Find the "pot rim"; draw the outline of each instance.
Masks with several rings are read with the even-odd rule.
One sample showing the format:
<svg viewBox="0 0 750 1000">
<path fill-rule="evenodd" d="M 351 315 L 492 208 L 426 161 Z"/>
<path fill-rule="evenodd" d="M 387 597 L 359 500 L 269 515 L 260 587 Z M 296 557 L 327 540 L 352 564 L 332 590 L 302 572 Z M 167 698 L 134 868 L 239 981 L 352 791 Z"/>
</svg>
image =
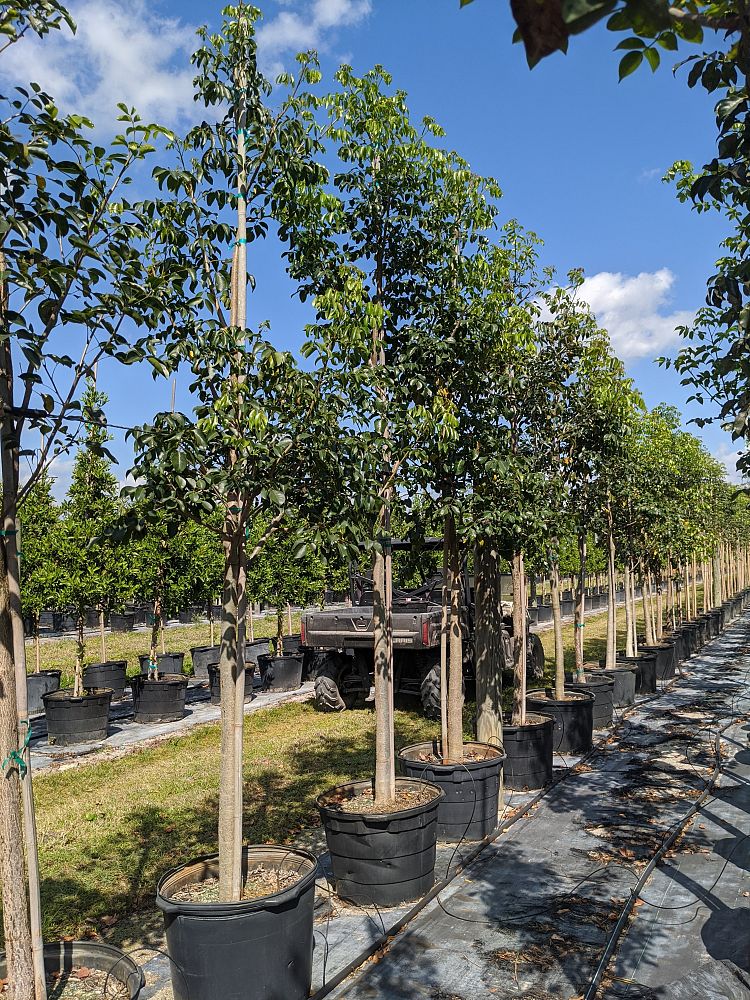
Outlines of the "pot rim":
<svg viewBox="0 0 750 1000">
<path fill-rule="evenodd" d="M 554 728 L 555 719 L 540 712 L 527 713 L 526 716 L 526 721 L 523 725 L 503 722 L 503 733 L 507 730 L 514 733 L 519 732 L 534 732 L 544 727 L 548 724 Z M 533 715 L 542 722 L 528 722 L 529 715 Z"/>
<path fill-rule="evenodd" d="M 319 862 L 315 855 L 302 848 L 270 844 L 250 844 L 243 847 L 243 859 L 247 858 L 249 865 L 251 853 L 267 853 L 271 851 L 279 851 L 284 856 L 297 856 L 312 866 L 297 883 L 282 891 L 250 900 L 207 902 L 176 901 L 162 894 L 162 889 L 166 882 L 177 874 L 194 866 L 205 866 L 212 861 L 218 866 L 218 854 L 203 855 L 170 869 L 159 878 L 156 891 L 156 904 L 163 912 L 173 914 L 181 913 L 204 918 L 233 916 L 281 906 L 299 897 L 319 876 Z"/>
<path fill-rule="evenodd" d="M 574 703 L 581 699 L 574 699 L 571 701 L 555 699 L 547 694 L 547 689 L 534 689 L 527 692 L 526 696 L 527 700 L 534 700 L 549 704 L 566 706 Z M 595 696 L 593 692 L 577 691 L 570 692 L 579 695 L 584 695 L 584 701 L 595 702 Z M 565 691 L 568 687 L 566 682 Z"/>
<path fill-rule="evenodd" d="M 44 669 L 40 669 L 39 671 L 32 671 L 31 673 L 27 673 L 27 679 L 31 678 L 35 676 L 52 676 L 56 675 L 61 677 L 62 673 L 61 669 L 48 668 Z"/>
<path fill-rule="evenodd" d="M 401 810 L 385 813 L 341 811 L 333 808 L 328 802 L 332 795 L 340 790 L 351 789 L 363 790 L 372 787 L 373 779 L 368 779 L 349 782 L 336 786 L 320 794 L 316 799 L 316 805 L 323 816 L 345 822 L 388 822 L 392 820 L 398 820 L 415 816 L 433 807 L 437 807 L 445 796 L 445 791 L 436 784 L 418 779 L 396 776 L 396 785 L 402 784 L 417 785 L 430 788 L 437 794 L 427 802 Z"/>
<path fill-rule="evenodd" d="M 121 666 L 127 668 L 127 659 L 120 659 L 118 660 L 109 660 L 86 665 L 84 667 L 84 671 L 95 668 Z"/>
<path fill-rule="evenodd" d="M 452 763 L 445 763 L 441 761 L 423 761 L 403 756 L 409 751 L 416 751 L 422 748 L 433 748 L 431 752 L 435 753 L 435 748 L 440 746 L 440 740 L 436 739 L 431 741 L 423 741 L 403 747 L 397 753 L 397 757 L 417 766 L 423 765 L 425 769 L 430 769 L 439 772 L 452 772 L 456 770 L 466 770 L 479 769 L 489 764 L 501 764 L 506 760 L 507 756 L 502 745 L 495 745 L 478 741 L 462 741 L 462 748 L 479 747 L 492 751 L 493 755 L 477 760 Z"/>
<path fill-rule="evenodd" d="M 44 958 L 60 959 L 60 965 L 64 965 L 64 959 L 67 952 L 73 956 L 77 948 L 85 953 L 100 953 L 104 956 L 114 959 L 114 963 L 109 970 L 97 970 L 104 971 L 127 989 L 135 1000 L 146 985 L 145 975 L 141 966 L 129 955 L 119 948 L 109 943 L 92 940 L 75 940 L 71 941 L 46 942 L 42 945 Z M 6 952 L 0 949 L 0 964 L 6 961 Z M 113 971 L 119 966 L 126 971 L 117 974 Z M 133 976 L 137 978 L 131 987 L 130 982 Z M 126 978 L 120 978 L 124 974 Z"/>
<path fill-rule="evenodd" d="M 47 700 L 63 702 L 77 702 L 114 695 L 114 688 L 94 688 L 86 689 L 83 695 L 73 696 L 73 688 L 65 688 L 43 694 L 42 699 L 45 703 Z"/>
</svg>

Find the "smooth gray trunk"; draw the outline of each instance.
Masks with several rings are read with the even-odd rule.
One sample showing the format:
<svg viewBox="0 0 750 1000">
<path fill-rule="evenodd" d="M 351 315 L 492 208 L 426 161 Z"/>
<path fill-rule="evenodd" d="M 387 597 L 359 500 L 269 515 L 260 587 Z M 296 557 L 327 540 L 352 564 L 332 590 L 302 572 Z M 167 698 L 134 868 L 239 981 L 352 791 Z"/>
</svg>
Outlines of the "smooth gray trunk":
<svg viewBox="0 0 750 1000">
<path fill-rule="evenodd" d="M 523 553 L 515 552 L 512 558 L 514 653 L 514 679 L 512 721 L 512 725 L 524 725 L 526 717 L 526 593 Z"/>
<path fill-rule="evenodd" d="M 575 614 L 574 635 L 575 655 L 575 674 L 576 680 L 583 680 L 584 648 L 585 597 L 586 565 L 586 537 L 582 533 L 579 537 L 579 568 Z"/>
<path fill-rule="evenodd" d="M 555 658 L 555 697 L 561 700 L 564 696 L 565 678 L 565 656 L 560 599 L 560 584 L 559 563 L 553 562 L 550 581 L 551 589 L 551 602 L 553 622 Z"/>
<path fill-rule="evenodd" d="M 476 674 L 477 738 L 481 743 L 502 744 L 502 668 L 500 632 L 501 622 L 498 594 L 499 570 L 497 553 L 492 544 L 486 541 L 475 547 L 475 650 Z"/>
</svg>

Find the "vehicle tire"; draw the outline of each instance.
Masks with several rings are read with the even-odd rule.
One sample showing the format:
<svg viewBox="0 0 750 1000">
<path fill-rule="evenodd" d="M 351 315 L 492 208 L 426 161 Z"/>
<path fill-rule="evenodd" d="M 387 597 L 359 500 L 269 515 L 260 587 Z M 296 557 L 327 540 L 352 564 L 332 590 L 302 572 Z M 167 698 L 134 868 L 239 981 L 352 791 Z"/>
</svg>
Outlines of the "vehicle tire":
<svg viewBox="0 0 750 1000">
<path fill-rule="evenodd" d="M 421 682 L 420 689 L 421 700 L 424 714 L 427 718 L 436 719 L 441 719 L 441 694 L 440 690 L 441 686 L 440 663 L 438 662 L 427 671 Z"/>
<path fill-rule="evenodd" d="M 333 654 L 320 662 L 316 671 L 314 684 L 316 707 L 326 711 L 341 711 L 352 708 L 359 704 L 363 704 L 370 690 L 370 679 L 367 669 L 358 657 L 343 657 Z"/>
<path fill-rule="evenodd" d="M 530 679 L 537 681 L 541 681 L 544 675 L 545 657 L 543 645 L 539 636 L 534 633 L 528 633 L 527 656 L 527 668 Z"/>
</svg>

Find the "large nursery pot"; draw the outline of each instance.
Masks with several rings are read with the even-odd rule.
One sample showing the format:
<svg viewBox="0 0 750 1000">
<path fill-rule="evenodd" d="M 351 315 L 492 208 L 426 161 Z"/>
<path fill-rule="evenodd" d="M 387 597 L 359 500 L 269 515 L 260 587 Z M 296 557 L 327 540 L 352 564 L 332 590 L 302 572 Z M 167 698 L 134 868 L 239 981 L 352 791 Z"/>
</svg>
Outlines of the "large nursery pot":
<svg viewBox="0 0 750 1000">
<path fill-rule="evenodd" d="M 190 651 L 194 677 L 204 680 L 208 678 L 208 665 L 218 663 L 221 645 L 214 645 L 212 646 L 203 646 L 191 647 Z"/>
<path fill-rule="evenodd" d="M 595 696 L 592 713 L 593 729 L 596 730 L 605 728 L 611 725 L 613 720 L 614 698 L 614 678 L 603 675 L 596 671 L 585 671 L 583 681 L 570 682 L 566 679 L 565 686 L 566 690 L 589 692 Z"/>
<path fill-rule="evenodd" d="M 121 950 L 111 945 L 92 941 L 64 941 L 43 945 L 43 959 L 46 976 L 55 981 L 55 988 L 49 995 L 58 995 L 60 987 L 64 987 L 69 980 L 73 984 L 82 982 L 77 975 L 78 970 L 84 968 L 104 973 L 107 977 L 107 988 L 104 995 L 113 997 L 117 986 L 123 988 L 115 993 L 119 997 L 136 1000 L 145 984 L 144 974 L 140 966 Z M 7 969 L 5 952 L 0 951 L 0 982 L 6 979 Z"/>
<path fill-rule="evenodd" d="M 208 673 L 210 696 L 210 704 L 217 705 L 221 703 L 220 669 L 218 662 L 208 663 L 207 669 Z M 253 692 L 253 684 L 255 669 L 255 664 L 251 663 L 245 663 L 244 700 L 251 701 L 255 696 Z"/>
<path fill-rule="evenodd" d="M 561 602 L 561 615 L 564 617 L 572 617 L 574 613 L 575 603 L 572 599 L 562 599 Z"/>
<path fill-rule="evenodd" d="M 131 679 L 134 709 L 134 718 L 137 723 L 155 723 L 180 721 L 184 716 L 187 685 L 187 679 L 184 675 L 166 674 L 158 679 L 149 679 L 142 675 L 137 675 Z"/>
<path fill-rule="evenodd" d="M 591 675 L 601 674 L 613 680 L 612 700 L 613 706 L 618 708 L 631 706 L 635 701 L 636 685 L 638 670 L 637 666 L 619 663 L 614 668 L 606 669 L 606 659 L 600 659 L 600 671 L 590 671 Z"/>
<path fill-rule="evenodd" d="M 292 886 L 270 895 L 234 902 L 193 902 L 171 898 L 184 886 L 218 877 L 218 857 L 200 858 L 165 874 L 158 883 L 156 903 L 163 913 L 174 1000 L 299 1000 L 306 1000 L 310 991 L 312 975 L 314 894 L 318 867 L 316 858 L 306 851 L 285 847 L 254 845 L 243 848 L 243 875 L 259 866 L 302 874 Z"/>
<path fill-rule="evenodd" d="M 672 645 L 675 669 L 686 659 L 686 650 L 685 652 L 686 643 L 680 630 L 670 632 L 664 632 L 662 637 L 658 642 Z"/>
<path fill-rule="evenodd" d="M 127 660 L 118 660 L 92 664 L 84 669 L 83 679 L 85 688 L 112 688 L 112 700 L 119 700 L 123 698 L 127 680 L 126 676 L 127 666 Z"/>
<path fill-rule="evenodd" d="M 552 609 L 550 605 L 543 605 L 538 607 L 537 612 L 537 620 L 539 624 L 549 624 L 552 620 Z"/>
<path fill-rule="evenodd" d="M 27 710 L 29 715 L 42 713 L 45 709 L 43 698 L 45 694 L 59 690 L 61 675 L 61 670 L 42 670 L 37 673 L 27 674 Z"/>
<path fill-rule="evenodd" d="M 259 656 L 265 654 L 271 653 L 271 640 L 266 638 L 246 642 L 245 647 L 245 662 L 252 662 L 257 665 Z"/>
<path fill-rule="evenodd" d="M 441 788 L 445 794 L 439 805 L 437 837 L 442 841 L 480 841 L 497 827 L 501 775 L 505 756 L 503 749 L 485 743 L 467 742 L 463 744 L 464 760 L 454 764 L 442 763 L 442 750 L 439 740 L 406 746 L 398 754 L 400 767 L 406 777 L 429 782 Z"/>
<path fill-rule="evenodd" d="M 85 627 L 90 629 L 99 628 L 100 626 L 100 610 L 93 608 L 85 609 L 84 617 Z M 104 621 L 105 627 L 108 622 L 109 615 L 105 612 Z"/>
<path fill-rule="evenodd" d="M 110 704 L 113 693 L 111 689 L 101 689 L 87 690 L 83 695 L 74 697 L 71 688 L 51 692 L 43 696 L 49 744 L 57 746 L 66 746 L 103 740 L 107 737 Z"/>
<path fill-rule="evenodd" d="M 527 617 L 530 624 L 534 625 L 538 624 L 539 618 L 539 608 L 533 605 L 529 605 L 527 609 Z"/>
<path fill-rule="evenodd" d="M 656 658 L 655 668 L 657 681 L 666 681 L 670 680 L 675 676 L 676 662 L 676 653 L 674 643 L 660 642 L 652 645 L 639 645 L 639 652 L 644 653 L 653 653 Z"/>
<path fill-rule="evenodd" d="M 432 797 L 414 806 L 388 813 L 352 812 L 342 810 L 340 802 L 372 790 L 372 781 L 357 781 L 336 787 L 318 797 L 317 802 L 326 836 L 337 893 L 341 898 L 365 905 L 390 906 L 420 898 L 433 887 L 437 834 L 438 810 L 445 793 L 435 784 L 397 777 L 397 788 L 412 792 L 427 791 Z"/>
<path fill-rule="evenodd" d="M 654 653 L 640 653 L 636 656 L 630 657 L 618 651 L 617 658 L 618 664 L 633 663 L 639 668 L 636 677 L 636 693 L 644 695 L 657 693 L 656 677 L 656 657 Z"/>
<path fill-rule="evenodd" d="M 183 670 L 184 657 L 184 653 L 169 652 L 171 653 L 157 654 L 156 660 L 158 673 L 166 674 L 182 674 Z M 139 659 L 141 674 L 147 676 L 150 659 L 150 654 L 140 654 Z"/>
<path fill-rule="evenodd" d="M 260 671 L 262 686 L 280 692 L 297 690 L 302 683 L 303 656 L 299 654 L 285 654 L 281 656 L 276 656 L 272 654 L 259 654 L 258 659 L 258 666 Z"/>
<path fill-rule="evenodd" d="M 127 632 L 133 630 L 135 623 L 135 614 L 131 612 L 120 613 L 112 612 L 109 621 L 111 632 Z"/>
<path fill-rule="evenodd" d="M 593 708 L 595 697 L 590 691 L 572 691 L 566 687 L 566 698 L 557 701 L 552 689 L 530 691 L 527 695 L 526 702 L 529 711 L 550 716 L 554 719 L 553 748 L 554 752 L 583 753 L 591 749 L 593 742 Z"/>
<path fill-rule="evenodd" d="M 503 748 L 506 755 L 503 767 L 505 787 L 514 790 L 521 790 L 542 788 L 552 780 L 553 768 L 553 741 L 554 719 L 548 716 L 535 713 L 527 713 L 524 726 L 503 722 Z"/>
</svg>

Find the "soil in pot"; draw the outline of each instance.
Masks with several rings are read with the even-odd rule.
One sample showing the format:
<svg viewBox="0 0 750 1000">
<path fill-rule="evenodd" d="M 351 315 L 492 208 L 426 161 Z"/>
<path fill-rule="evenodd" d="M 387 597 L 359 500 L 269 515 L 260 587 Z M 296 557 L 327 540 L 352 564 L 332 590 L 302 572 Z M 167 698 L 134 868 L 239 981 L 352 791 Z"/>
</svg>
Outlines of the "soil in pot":
<svg viewBox="0 0 750 1000">
<path fill-rule="evenodd" d="M 114 946 L 92 941 L 66 941 L 53 944 L 45 944 L 43 954 L 49 1000 L 131 1000 L 136 1000 L 145 984 L 143 971 L 131 958 Z M 6 974 L 5 953 L 0 952 L 0 983 Z M 4 990 L 0 985 L 0 997 Z"/>
<path fill-rule="evenodd" d="M 371 781 L 356 781 L 333 789 L 318 797 L 317 802 L 326 836 L 337 892 L 340 897 L 359 904 L 390 906 L 422 897 L 434 885 L 434 874 L 438 811 L 444 792 L 438 786 L 405 778 L 397 778 L 397 794 L 410 799 L 415 796 L 423 800 L 406 808 L 373 812 Z M 354 798 L 364 808 L 358 812 L 343 805 Z"/>
<path fill-rule="evenodd" d="M 187 685 L 187 678 L 182 675 L 165 674 L 158 679 L 149 679 L 140 674 L 131 679 L 134 708 L 134 715 L 136 723 L 154 723 L 179 721 L 184 717 Z"/>
<path fill-rule="evenodd" d="M 506 757 L 503 768 L 505 786 L 510 789 L 519 790 L 542 788 L 552 780 L 553 768 L 553 741 L 554 721 L 551 717 L 527 712 L 525 725 L 521 726 L 512 725 L 508 722 L 503 721 L 503 747 Z"/>
<path fill-rule="evenodd" d="M 59 690 L 61 674 L 61 670 L 43 670 L 36 673 L 27 675 L 27 710 L 30 715 L 43 713 L 45 709 L 43 695 Z"/>
<path fill-rule="evenodd" d="M 47 726 L 49 744 L 57 746 L 66 746 L 106 739 L 108 730 L 109 710 L 112 694 L 112 689 L 93 689 L 78 697 L 74 697 L 71 689 L 63 689 L 46 694 L 43 699 Z"/>
<path fill-rule="evenodd" d="M 157 669 L 160 674 L 182 674 L 183 670 L 184 657 L 184 653 L 170 652 L 156 655 Z M 140 654 L 139 659 L 141 674 L 147 676 L 150 658 L 150 654 Z"/>
<path fill-rule="evenodd" d="M 454 764 L 444 764 L 438 740 L 405 747 L 398 754 L 400 767 L 406 777 L 429 782 L 441 788 L 445 794 L 438 809 L 438 839 L 444 841 L 481 840 L 497 827 L 500 783 L 505 753 L 498 747 L 482 743 L 465 743 L 463 760 Z"/>
<path fill-rule="evenodd" d="M 554 719 L 553 748 L 554 752 L 571 753 L 583 753 L 591 749 L 593 742 L 593 708 L 595 697 L 593 693 L 566 689 L 564 698 L 559 700 L 554 697 L 551 689 L 530 691 L 527 696 L 527 706 L 530 711 L 550 716 Z"/>
<path fill-rule="evenodd" d="M 208 673 L 210 694 L 210 703 L 218 706 L 221 702 L 220 679 L 220 672 L 218 662 L 209 664 L 207 669 Z M 245 670 L 245 680 L 244 701 L 251 701 L 255 696 L 253 692 L 255 665 L 251 663 L 246 663 Z"/>
<path fill-rule="evenodd" d="M 258 658 L 258 666 L 260 671 L 262 688 L 277 691 L 290 691 L 297 690 L 302 683 L 303 655 L 287 655 L 277 656 L 269 654 L 260 654 Z"/>
<path fill-rule="evenodd" d="M 249 873 L 263 869 L 270 872 L 271 894 L 256 895 L 269 876 L 251 878 L 251 897 L 233 903 L 181 897 L 200 894 L 199 883 L 207 883 L 206 896 L 218 895 L 218 858 L 202 858 L 166 874 L 159 882 L 156 902 L 163 913 L 171 968 L 173 1000 L 226 1000 L 242 996 L 243 1000 L 266 1000 L 272 996 L 292 1000 L 305 1000 L 309 996 L 312 974 L 314 890 L 318 866 L 314 856 L 303 850 L 272 846 L 249 846 L 243 850 L 243 878 L 247 885 Z M 285 883 L 279 892 L 274 888 L 277 883 Z"/>
<path fill-rule="evenodd" d="M 84 688 L 109 688 L 113 690 L 112 700 L 114 701 L 122 699 L 127 681 L 126 675 L 127 667 L 127 660 L 118 660 L 89 665 L 84 670 Z"/>
</svg>

